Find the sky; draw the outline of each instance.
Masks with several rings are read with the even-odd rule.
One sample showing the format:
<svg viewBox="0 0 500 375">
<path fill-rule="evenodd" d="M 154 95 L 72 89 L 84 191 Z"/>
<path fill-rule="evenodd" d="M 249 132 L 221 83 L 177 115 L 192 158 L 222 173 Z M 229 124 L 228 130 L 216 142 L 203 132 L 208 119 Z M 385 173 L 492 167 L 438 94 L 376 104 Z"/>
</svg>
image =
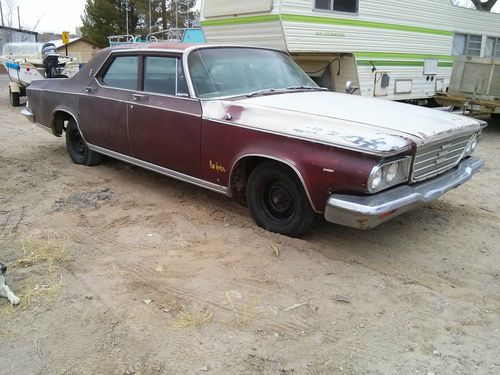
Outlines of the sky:
<svg viewBox="0 0 500 375">
<path fill-rule="evenodd" d="M 20 6 L 21 24 L 22 28 L 32 30 L 39 19 L 40 21 L 35 31 L 42 32 L 49 32 L 60 33 L 63 31 L 68 31 L 74 34 L 76 26 L 81 26 L 81 16 L 84 10 L 85 0 L 1 0 L 5 18 L 7 11 L 7 4 L 9 3 Z M 13 17 L 14 23 L 14 27 L 18 27 L 17 20 L 17 11 L 14 5 L 15 13 Z M 495 5 L 494 10 L 500 13 L 500 2 Z"/>
</svg>

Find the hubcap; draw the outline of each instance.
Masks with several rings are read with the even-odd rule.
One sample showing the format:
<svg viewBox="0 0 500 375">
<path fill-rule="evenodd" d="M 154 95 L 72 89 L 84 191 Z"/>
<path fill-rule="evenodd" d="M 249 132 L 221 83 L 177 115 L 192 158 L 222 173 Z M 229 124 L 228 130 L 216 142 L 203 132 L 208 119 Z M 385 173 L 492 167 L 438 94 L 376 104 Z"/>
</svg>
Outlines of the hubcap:
<svg viewBox="0 0 500 375">
<path fill-rule="evenodd" d="M 72 135 L 73 143 L 72 141 L 74 151 L 81 155 L 83 155 L 85 152 L 86 146 L 84 141 L 78 131 L 74 131 L 73 130 Z"/>
<path fill-rule="evenodd" d="M 294 215 L 296 207 L 294 199 L 288 187 L 280 181 L 271 181 L 264 187 L 262 197 L 262 203 L 267 215 L 275 220 L 282 221 L 288 220 Z"/>
</svg>

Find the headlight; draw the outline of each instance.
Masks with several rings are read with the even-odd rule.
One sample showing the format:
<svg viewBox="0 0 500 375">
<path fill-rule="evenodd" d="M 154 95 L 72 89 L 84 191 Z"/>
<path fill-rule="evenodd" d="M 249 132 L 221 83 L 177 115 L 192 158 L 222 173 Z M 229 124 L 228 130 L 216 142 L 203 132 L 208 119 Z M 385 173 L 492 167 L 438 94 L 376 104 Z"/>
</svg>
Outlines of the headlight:
<svg viewBox="0 0 500 375">
<path fill-rule="evenodd" d="M 383 181 L 383 172 L 381 168 L 379 168 L 375 171 L 374 172 L 371 181 L 370 188 L 373 190 L 377 190 L 380 186 Z"/>
<path fill-rule="evenodd" d="M 412 157 L 407 156 L 399 159 L 380 163 L 374 166 L 370 174 L 368 185 L 368 191 L 371 193 L 375 193 L 391 187 L 408 181 Z"/>
<path fill-rule="evenodd" d="M 386 182 L 390 184 L 391 183 L 395 180 L 398 174 L 400 164 L 397 162 L 390 164 L 387 170 L 385 178 Z"/>
<path fill-rule="evenodd" d="M 478 143 L 478 136 L 476 135 L 474 135 L 467 146 L 466 150 L 465 151 L 465 156 L 469 156 L 474 152 L 477 147 Z"/>
</svg>

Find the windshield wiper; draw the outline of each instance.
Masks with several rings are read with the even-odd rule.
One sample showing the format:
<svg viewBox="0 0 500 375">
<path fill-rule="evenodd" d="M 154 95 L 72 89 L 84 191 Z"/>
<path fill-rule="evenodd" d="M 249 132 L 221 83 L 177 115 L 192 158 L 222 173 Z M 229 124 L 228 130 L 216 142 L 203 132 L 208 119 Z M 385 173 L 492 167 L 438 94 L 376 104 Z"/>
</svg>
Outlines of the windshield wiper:
<svg viewBox="0 0 500 375">
<path fill-rule="evenodd" d="M 287 87 L 287 90 L 315 90 L 324 91 L 328 91 L 328 89 L 323 87 L 315 86 L 310 86 L 302 85 L 300 86 L 293 86 Z"/>
<path fill-rule="evenodd" d="M 271 94 L 277 92 L 282 92 L 283 90 L 284 89 L 280 89 L 270 88 L 271 89 L 266 89 L 260 90 L 253 92 L 249 93 L 245 96 L 250 97 L 261 95 Z"/>
<path fill-rule="evenodd" d="M 260 90 L 253 92 L 250 93 L 245 96 L 250 97 L 262 95 L 269 95 L 275 93 L 282 93 L 287 91 L 288 90 L 309 90 L 328 91 L 328 89 L 326 88 L 315 86 L 309 86 L 304 85 L 300 86 L 290 86 L 286 88 L 278 88 L 280 89 L 273 88 Z"/>
</svg>

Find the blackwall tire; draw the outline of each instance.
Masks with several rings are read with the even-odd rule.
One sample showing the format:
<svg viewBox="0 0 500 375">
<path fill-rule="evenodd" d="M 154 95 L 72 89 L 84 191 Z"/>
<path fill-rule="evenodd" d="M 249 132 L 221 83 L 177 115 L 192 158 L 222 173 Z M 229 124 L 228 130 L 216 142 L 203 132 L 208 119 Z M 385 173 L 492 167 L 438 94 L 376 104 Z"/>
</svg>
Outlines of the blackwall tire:
<svg viewBox="0 0 500 375">
<path fill-rule="evenodd" d="M 66 144 L 68 152 L 72 161 L 76 164 L 84 165 L 89 166 L 94 166 L 99 164 L 102 160 L 102 155 L 93 151 L 89 149 L 84 140 L 80 132 L 74 119 L 70 119 L 68 123 L 66 129 Z"/>
<path fill-rule="evenodd" d="M 9 86 L 9 96 L 10 104 L 14 107 L 18 107 L 20 104 L 20 94 L 16 92 L 13 92 Z"/>
<path fill-rule="evenodd" d="M 255 168 L 250 175 L 247 184 L 247 201 L 249 208 L 256 223 L 261 227 L 270 231 L 293 237 L 299 237 L 309 230 L 315 218 L 315 214 L 311 207 L 310 203 L 301 182 L 293 171 L 287 167 L 275 162 L 264 162 Z"/>
</svg>

